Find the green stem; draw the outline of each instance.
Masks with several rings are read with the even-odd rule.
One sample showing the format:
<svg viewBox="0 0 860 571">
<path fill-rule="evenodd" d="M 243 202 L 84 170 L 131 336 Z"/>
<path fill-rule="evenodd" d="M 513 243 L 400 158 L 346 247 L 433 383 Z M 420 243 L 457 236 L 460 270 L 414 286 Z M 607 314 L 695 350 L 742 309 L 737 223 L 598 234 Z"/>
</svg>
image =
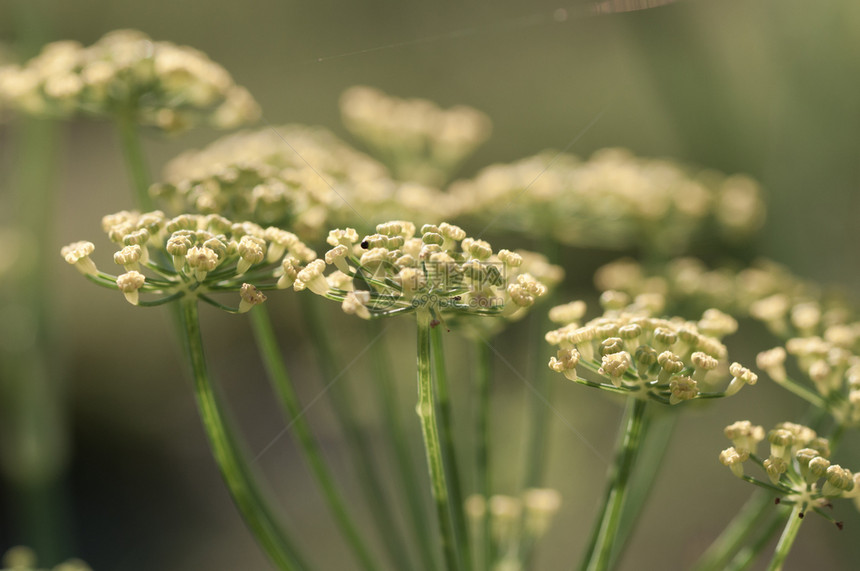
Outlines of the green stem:
<svg viewBox="0 0 860 571">
<path fill-rule="evenodd" d="M 679 415 L 677 409 L 662 407 L 652 408 L 643 423 L 643 435 L 639 462 L 636 467 L 634 479 L 621 516 L 622 522 L 616 537 L 611 562 L 613 567 L 623 554 L 628 539 L 637 525 L 643 509 L 651 495 L 651 491 L 661 467 Z"/>
<path fill-rule="evenodd" d="M 768 545 L 781 526 L 782 519 L 779 514 L 780 510 L 766 509 L 767 516 L 761 524 L 761 528 L 750 530 L 750 536 L 756 535 L 754 541 L 750 544 L 740 549 L 730 562 L 723 567 L 718 568 L 719 571 L 745 571 L 750 568 L 760 554 Z M 789 510 L 783 509 L 781 515 L 784 516 Z"/>
<path fill-rule="evenodd" d="M 731 557 L 737 552 L 755 529 L 759 529 L 764 521 L 772 516 L 772 512 L 766 509 L 773 501 L 773 495 L 761 490 L 756 490 L 729 524 L 701 557 L 694 567 L 695 571 L 723 571 Z"/>
<path fill-rule="evenodd" d="M 492 363 L 492 354 L 490 345 L 485 339 L 474 339 L 473 345 L 476 353 L 476 382 L 477 402 L 475 416 L 475 473 L 477 491 L 487 502 L 492 495 L 492 482 L 490 468 L 490 418 Z M 492 544 L 490 536 L 490 523 L 489 512 L 485 508 L 481 522 L 481 547 L 479 551 L 479 569 L 489 570 L 492 562 Z"/>
<path fill-rule="evenodd" d="M 148 191 L 151 181 L 140 138 L 137 122 L 132 112 L 124 111 L 116 114 L 115 119 L 120 139 L 122 151 L 125 159 L 135 196 L 136 206 L 143 211 L 153 211 L 154 205 Z"/>
<path fill-rule="evenodd" d="M 20 236 L 22 261 L 0 281 L 0 308 L 8 318 L 0 326 L 0 336 L 17 341 L 0 347 L 0 432 L 5 438 L 0 453 L 3 474 L 13 492 L 12 506 L 19 512 L 12 516 L 21 535 L 15 541 L 24 542 L 36 550 L 41 561 L 55 564 L 68 554 L 68 497 L 63 480 L 68 458 L 68 447 L 65 378 L 58 338 L 51 272 L 57 258 L 57 245 L 52 231 L 55 212 L 55 177 L 57 124 L 52 121 L 22 117 L 15 126 L 20 130 L 9 134 L 15 168 L 9 184 L 10 195 L 5 196 L 1 224 L 5 223 Z M 19 25 L 33 36 L 22 36 L 21 48 L 28 52 L 35 48 L 28 39 L 44 39 L 39 8 L 17 3 Z M 21 325 L 29 334 L 19 335 Z"/>
<path fill-rule="evenodd" d="M 442 449 L 449 485 L 450 503 L 452 507 L 452 511 L 455 534 L 464 569 L 471 569 L 471 562 L 468 530 L 465 515 L 465 504 L 462 492 L 461 478 L 455 445 L 453 430 L 453 418 L 450 393 L 447 377 L 441 333 L 441 326 L 431 327 L 431 350 L 434 362 L 433 371 L 436 389 L 437 405 L 441 435 Z"/>
<path fill-rule="evenodd" d="M 309 568 L 298 549 L 278 523 L 267 502 L 257 487 L 249 464 L 240 451 L 236 437 L 221 409 L 206 364 L 198 317 L 197 302 L 192 298 L 185 298 L 180 302 L 182 323 L 185 334 L 185 349 L 192 368 L 195 392 L 200 416 L 215 458 L 233 499 L 259 543 L 280 570 L 304 570 Z"/>
<path fill-rule="evenodd" d="M 268 375 L 288 416 L 289 425 L 297 439 L 305 459 L 315 478 L 338 526 L 364 569 L 372 570 L 377 568 L 374 560 L 349 513 L 342 496 L 305 418 L 301 405 L 290 378 L 276 340 L 269 315 L 264 308 L 255 309 L 249 313 L 257 345 L 265 364 Z"/>
<path fill-rule="evenodd" d="M 595 528 L 596 533 L 593 537 L 593 546 L 588 552 L 581 568 L 590 571 L 603 571 L 608 568 L 619 527 L 629 480 L 641 442 L 646 404 L 645 400 L 629 397 L 625 411 L 625 422 L 616 449 L 616 457 L 609 476 L 610 482 L 600 516 L 599 522 Z"/>
<path fill-rule="evenodd" d="M 798 503 L 793 508 L 777 545 L 772 559 L 766 571 L 780 571 L 795 540 L 801 524 L 803 520 L 802 513 L 802 504 Z"/>
<path fill-rule="evenodd" d="M 431 369 L 431 352 L 430 315 L 425 309 L 416 313 L 417 331 L 418 413 L 421 425 L 431 484 L 432 495 L 435 502 L 440 535 L 448 571 L 460 570 L 460 555 L 457 551 L 457 545 L 452 521 L 453 511 L 449 494 L 443 457 L 436 419 L 436 408 Z"/>
<path fill-rule="evenodd" d="M 347 381 L 335 382 L 343 373 L 340 367 L 338 357 L 332 345 L 329 335 L 330 325 L 323 319 L 321 301 L 318 296 L 308 295 L 300 305 L 309 337 L 316 352 L 320 369 L 330 388 L 327 393 L 351 457 L 351 463 L 355 467 L 359 482 L 375 523 L 383 539 L 383 543 L 394 561 L 400 561 L 404 555 L 394 553 L 406 544 L 406 540 L 382 483 L 384 479 L 379 471 L 379 464 L 374 461 L 374 452 L 366 431 L 357 418 L 355 404 L 359 399 L 350 393 Z"/>
<path fill-rule="evenodd" d="M 416 468 L 413 462 L 408 434 L 400 415 L 396 397 L 397 389 L 390 369 L 390 365 L 385 349 L 385 344 L 380 340 L 372 345 L 371 350 L 376 382 L 372 383 L 376 390 L 376 397 L 382 405 L 382 417 L 385 431 L 389 439 L 405 498 L 413 532 L 426 569 L 437 569 L 436 556 L 426 510 Z M 372 321 L 368 323 L 369 338 L 374 339 L 381 336 L 382 332 L 380 322 Z"/>
</svg>

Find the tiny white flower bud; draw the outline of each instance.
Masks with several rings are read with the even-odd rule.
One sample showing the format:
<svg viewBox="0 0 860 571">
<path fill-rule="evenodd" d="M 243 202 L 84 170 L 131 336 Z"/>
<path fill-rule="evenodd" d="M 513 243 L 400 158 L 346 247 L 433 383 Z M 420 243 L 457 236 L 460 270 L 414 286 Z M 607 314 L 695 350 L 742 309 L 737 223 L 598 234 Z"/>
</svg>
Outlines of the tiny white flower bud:
<svg viewBox="0 0 860 571">
<path fill-rule="evenodd" d="M 239 313 L 245 313 L 253 307 L 266 301 L 267 298 L 265 294 L 256 287 L 248 283 L 243 283 L 240 289 L 240 295 L 241 301 L 238 309 Z"/>
<path fill-rule="evenodd" d="M 730 396 L 736 393 L 746 384 L 752 385 L 756 384 L 758 377 L 748 369 L 736 362 L 733 362 L 729 369 L 733 377 L 733 378 L 725 392 L 726 396 Z"/>
<path fill-rule="evenodd" d="M 74 265 L 77 270 L 85 275 L 97 275 L 98 271 L 94 263 L 89 256 L 93 253 L 95 247 L 91 242 L 85 241 L 78 241 L 61 248 L 61 254 L 67 263 Z"/>
<path fill-rule="evenodd" d="M 122 274 L 115 279 L 119 290 L 123 292 L 127 301 L 133 305 L 138 305 L 139 301 L 139 291 L 145 283 L 145 276 L 139 272 L 135 271 L 131 271 Z"/>
</svg>

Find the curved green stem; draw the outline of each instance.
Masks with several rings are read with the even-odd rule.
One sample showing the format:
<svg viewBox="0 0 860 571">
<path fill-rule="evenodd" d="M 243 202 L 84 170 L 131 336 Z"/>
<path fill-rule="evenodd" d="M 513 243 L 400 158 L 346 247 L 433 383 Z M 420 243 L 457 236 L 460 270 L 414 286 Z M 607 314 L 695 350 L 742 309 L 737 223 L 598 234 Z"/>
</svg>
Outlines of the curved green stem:
<svg viewBox="0 0 860 571">
<path fill-rule="evenodd" d="M 752 529 L 746 539 L 749 540 L 750 536 L 755 536 L 755 539 L 748 545 L 739 550 L 732 560 L 723 567 L 715 568 L 715 571 L 745 571 L 751 567 L 761 553 L 771 542 L 771 540 L 781 526 L 782 516 L 789 511 L 785 509 L 781 510 L 765 510 L 768 516 L 761 524 L 760 528 Z"/>
<path fill-rule="evenodd" d="M 492 496 L 492 481 L 490 467 L 490 438 L 491 434 L 490 423 L 492 352 L 488 341 L 481 339 L 475 339 L 473 343 L 476 354 L 476 380 L 475 384 L 477 392 L 475 418 L 475 472 L 477 493 L 487 500 Z M 479 569 L 490 569 L 492 561 L 492 544 L 490 534 L 490 522 L 488 510 L 485 510 L 481 520 L 480 539 L 478 553 Z"/>
<path fill-rule="evenodd" d="M 249 312 L 256 341 L 270 379 L 290 420 L 289 426 L 295 435 L 303 454 L 340 529 L 363 568 L 369 570 L 377 568 L 372 555 L 349 513 L 342 496 L 305 418 L 300 402 L 296 393 L 277 344 L 269 315 L 264 308 L 256 308 Z"/>
<path fill-rule="evenodd" d="M 325 379 L 331 386 L 327 393 L 342 433 L 347 443 L 352 463 L 356 470 L 359 482 L 375 523 L 383 539 L 383 543 L 394 561 L 400 561 L 404 556 L 396 551 L 401 550 L 406 543 L 402 528 L 398 523 L 386 491 L 382 486 L 384 479 L 379 472 L 379 464 L 374 461 L 374 452 L 366 431 L 357 417 L 355 407 L 356 398 L 350 392 L 347 382 L 333 382 L 342 376 L 338 356 L 332 345 L 328 331 L 329 327 L 320 312 L 322 308 L 318 296 L 308 295 L 300 305 L 307 331 L 317 355 L 319 366 Z"/>
<path fill-rule="evenodd" d="M 437 563 L 425 505 L 419 483 L 418 474 L 411 455 L 408 435 L 398 409 L 396 398 L 397 390 L 391 373 L 389 361 L 385 349 L 385 344 L 380 340 L 372 345 L 371 352 L 376 382 L 372 383 L 376 390 L 376 397 L 382 405 L 382 415 L 385 431 L 389 439 L 408 509 L 408 514 L 425 569 L 437 569 Z M 382 334 L 379 322 L 372 321 L 368 323 L 369 338 L 374 339 Z"/>
<path fill-rule="evenodd" d="M 769 571 L 780 571 L 795 540 L 801 524 L 803 520 L 802 513 L 802 504 L 798 503 L 793 508 L 777 545 L 772 559 L 767 569 Z"/>
<path fill-rule="evenodd" d="M 431 368 L 431 352 L 430 315 L 426 310 L 421 310 L 416 314 L 417 330 L 418 412 L 421 425 L 431 484 L 432 493 L 436 506 L 439 530 L 448 571 L 456 571 L 460 569 L 460 556 L 453 526 L 453 509 L 449 493 L 441 445 L 436 420 L 436 409 Z"/>
<path fill-rule="evenodd" d="M 674 408 L 658 407 L 651 407 L 644 421 L 642 442 L 639 462 L 636 467 L 635 477 L 623 509 L 621 524 L 615 540 L 615 547 L 612 554 L 611 565 L 614 567 L 622 556 L 628 540 L 638 522 L 644 507 L 650 497 L 653 485 L 659 473 L 679 416 L 678 410 Z"/>
<path fill-rule="evenodd" d="M 610 473 L 609 484 L 603 507 L 593 540 L 593 545 L 588 552 L 581 568 L 590 571 L 603 571 L 608 568 L 621 521 L 621 517 L 630 477 L 640 445 L 643 432 L 644 416 L 647 404 L 643 399 L 629 398 L 625 411 L 625 422 L 616 449 L 616 457 Z"/>
<path fill-rule="evenodd" d="M 431 327 L 431 350 L 433 357 L 433 373 L 436 387 L 437 405 L 441 435 L 442 449 L 449 485 L 450 502 L 452 510 L 454 529 L 464 569 L 471 569 L 471 562 L 468 532 L 465 515 L 465 504 L 462 492 L 461 478 L 454 440 L 450 392 L 447 377 L 441 333 L 441 326 Z"/>
<path fill-rule="evenodd" d="M 695 571 L 723 571 L 731 557 L 738 551 L 749 537 L 753 530 L 759 529 L 764 521 L 772 516 L 772 512 L 766 509 L 773 501 L 773 495 L 761 490 L 756 490 L 752 496 L 748 499 L 740 511 L 700 558 L 694 567 Z"/>
<path fill-rule="evenodd" d="M 214 456 L 233 499 L 255 537 L 271 559 L 282 570 L 304 570 L 309 568 L 297 547 L 279 524 L 255 482 L 249 464 L 240 451 L 237 439 L 225 416 L 215 393 L 205 360 L 196 300 L 192 298 L 185 298 L 180 302 L 182 323 L 185 334 L 185 349 L 192 368 L 195 394 L 202 423 L 207 435 Z"/>
<path fill-rule="evenodd" d="M 140 138 L 136 119 L 132 112 L 118 112 L 115 118 L 124 157 L 129 173 L 137 207 L 144 211 L 152 211 L 154 206 L 148 191 L 151 181 Z"/>
</svg>

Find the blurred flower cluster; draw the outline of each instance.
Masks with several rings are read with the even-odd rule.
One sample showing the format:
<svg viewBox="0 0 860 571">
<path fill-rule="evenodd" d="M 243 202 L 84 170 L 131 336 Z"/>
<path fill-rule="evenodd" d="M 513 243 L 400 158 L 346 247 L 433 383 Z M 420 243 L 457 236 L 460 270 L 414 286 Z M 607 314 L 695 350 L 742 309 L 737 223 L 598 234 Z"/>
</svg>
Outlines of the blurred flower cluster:
<svg viewBox="0 0 860 571">
<path fill-rule="evenodd" d="M 185 215 L 169 218 L 159 211 L 143 213 L 123 211 L 103 218 L 102 225 L 109 238 L 120 248 L 113 256 L 114 262 L 126 271 L 118 276 L 100 272 L 90 257 L 95 248 L 91 242 L 76 242 L 61 249 L 65 260 L 98 284 L 122 291 L 128 301 L 135 305 L 159 305 L 188 295 L 232 312 L 244 312 L 267 299 L 261 290 L 290 287 L 294 273 L 316 258 L 316 254 L 294 234 L 275 227 L 264 228 L 249 222 L 234 223 L 219 215 Z M 209 296 L 224 292 L 239 292 L 240 301 L 237 308 L 225 306 Z M 144 302 L 140 300 L 140 293 L 161 295 L 156 300 Z"/>
<path fill-rule="evenodd" d="M 444 109 L 430 101 L 422 99 L 402 99 L 389 96 L 377 89 L 356 85 L 344 92 L 341 98 L 341 112 L 344 125 L 357 138 L 363 142 L 390 167 L 398 180 L 413 181 L 433 186 L 441 185 L 446 182 L 456 167 L 491 135 L 491 122 L 486 115 L 470 107 L 460 106 Z"/>
<path fill-rule="evenodd" d="M 359 152 L 322 127 L 287 125 L 242 132 L 221 138 L 203 149 L 185 152 L 168 163 L 164 170 L 165 182 L 153 186 L 149 192 L 170 212 L 218 213 L 240 219 L 289 227 L 304 238 L 323 240 L 325 229 L 339 225 L 358 225 L 368 220 L 382 222 L 394 216 L 408 216 L 420 223 L 438 219 L 451 209 L 449 197 L 437 189 L 415 182 L 405 182 L 392 179 L 386 167 L 371 157 Z"/>
<path fill-rule="evenodd" d="M 27 547 L 19 546 L 12 548 L 5 553 L 2 560 L 2 571 L 42 571 L 37 565 L 37 558 L 33 550 Z M 88 565 L 79 559 L 73 559 L 52 567 L 50 571 L 92 571 Z"/>
<path fill-rule="evenodd" d="M 843 338 L 834 333 L 826 340 L 819 337 L 791 338 L 784 345 L 759 353 L 756 365 L 777 383 L 800 396 L 821 410 L 829 412 L 839 427 L 860 427 L 860 357 L 845 347 L 856 344 L 856 331 L 845 330 L 844 326 L 831 326 L 827 332 L 845 331 L 849 335 Z M 787 354 L 792 355 L 796 361 L 797 367 L 810 382 L 802 384 L 788 376 L 785 366 Z M 811 383 L 813 392 L 807 389 Z"/>
<path fill-rule="evenodd" d="M 819 286 L 792 274 L 786 267 L 769 260 L 759 260 L 745 268 L 725 267 L 710 269 L 697 258 L 685 257 L 672 260 L 655 271 L 649 271 L 641 263 L 631 259 L 622 259 L 603 266 L 595 273 L 595 283 L 598 289 L 622 291 L 629 295 L 658 294 L 669 300 L 675 310 L 698 311 L 706 307 L 714 307 L 737 316 L 749 316 L 764 323 L 773 334 L 782 339 L 798 336 L 820 336 L 845 348 L 860 349 L 860 325 L 854 308 L 841 296 L 828 292 L 823 292 Z"/>
<path fill-rule="evenodd" d="M 0 102 L 25 114 L 50 117 L 66 117 L 79 113 L 101 116 L 129 115 L 137 124 L 154 126 L 168 132 L 181 131 L 197 124 L 204 123 L 220 128 L 231 128 L 255 122 L 260 113 L 257 103 L 245 88 L 237 85 L 225 69 L 197 50 L 168 42 L 154 41 L 141 32 L 130 30 L 117 30 L 106 35 L 91 46 L 85 47 L 75 41 L 63 41 L 47 44 L 39 54 L 24 65 L 10 65 L 0 68 Z"/>
<path fill-rule="evenodd" d="M 476 493 L 466 498 L 465 510 L 472 527 L 472 533 L 480 538 L 484 518 L 489 518 L 490 552 L 497 559 L 485 567 L 507 571 L 517 571 L 523 569 L 521 550 L 530 550 L 535 542 L 543 537 L 549 529 L 555 514 L 561 506 L 561 496 L 557 490 L 546 488 L 532 488 L 524 491 L 520 497 L 497 494 L 488 499 Z"/>
<path fill-rule="evenodd" d="M 764 205 L 758 185 L 750 179 L 742 176 L 725 177 L 712 171 L 693 172 L 670 160 L 642 159 L 620 149 L 606 149 L 596 152 L 587 162 L 566 153 L 546 152 L 511 163 L 492 165 L 480 171 L 474 179 L 454 182 L 448 190 L 460 208 L 456 215 L 494 223 L 501 228 L 523 233 L 541 232 L 562 243 L 579 246 L 595 246 L 608 249 L 639 248 L 646 252 L 678 253 L 687 249 L 694 236 L 708 223 L 715 227 L 728 239 L 741 241 L 759 228 L 764 219 Z"/>
</svg>

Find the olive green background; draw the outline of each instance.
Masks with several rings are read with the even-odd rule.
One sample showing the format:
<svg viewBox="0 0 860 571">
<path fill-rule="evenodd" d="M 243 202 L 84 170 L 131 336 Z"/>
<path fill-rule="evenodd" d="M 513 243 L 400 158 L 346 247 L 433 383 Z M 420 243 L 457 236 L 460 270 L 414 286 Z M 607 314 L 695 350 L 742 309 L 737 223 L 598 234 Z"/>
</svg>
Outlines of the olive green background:
<svg viewBox="0 0 860 571">
<path fill-rule="evenodd" d="M 464 103 L 485 111 L 494 121 L 494 136 L 462 169 L 466 177 L 485 164 L 513 160 L 551 147 L 585 155 L 605 146 L 624 146 L 643 156 L 671 157 L 700 166 L 750 174 L 766 188 L 769 216 L 761 235 L 741 256 L 768 255 L 806 277 L 853 292 L 860 283 L 857 246 L 860 241 L 860 4 L 849 0 L 683 0 L 659 9 L 592 17 L 586 6 L 544 1 L 310 1 L 182 2 L 39 1 L 0 2 L 0 42 L 28 46 L 42 39 L 74 39 L 88 45 L 113 28 L 138 28 L 155 38 L 197 47 L 224 66 L 259 99 L 267 123 L 319 123 L 346 137 L 336 111 L 339 94 L 350 85 L 367 84 L 402 97 L 425 97 L 445 106 Z M 92 287 L 58 257 L 50 279 L 56 298 L 48 301 L 61 328 L 56 358 L 65 372 L 71 453 L 65 521 L 68 554 L 80 555 L 100 571 L 268 569 L 267 563 L 244 528 L 210 458 L 165 312 L 131 307 L 118 294 Z M 804 405 L 763 381 L 732 400 L 687 411 L 672 442 L 658 483 L 621 569 L 686 569 L 753 490 L 717 462 L 724 425 L 744 417 L 766 426 L 800 417 Z M 620 412 L 618 403 L 558 377 L 547 484 L 563 491 L 563 508 L 539 552 L 538 569 L 569 569 L 579 558 L 601 490 Z M 97 242 L 96 262 L 111 265 L 99 225 L 101 215 L 130 207 L 129 187 L 115 133 L 109 124 L 77 119 L 58 128 L 55 226 L 44 230 L 57 247 L 80 238 Z M 204 332 L 213 364 L 254 453 L 265 448 L 284 426 L 257 361 L 245 319 L 204 310 Z M 522 420 L 532 395 L 521 378 L 547 359 L 550 350 L 532 351 L 530 338 L 540 334 L 525 321 L 496 341 L 515 369 L 497 362 L 495 425 L 499 492 L 515 492 L 524 445 Z M 257 461 L 284 509 L 323 569 L 343 569 L 349 559 L 288 436 L 281 439 Z M 787 568 L 850 569 L 860 556 L 860 518 L 853 504 L 842 501 L 833 514 L 847 523 L 843 533 L 818 516 L 805 521 Z M 287 292 L 271 299 L 287 356 L 307 403 L 322 387 L 296 316 L 297 295 Z M 410 420 L 414 397 L 413 337 L 407 322 L 391 321 L 386 337 L 402 378 L 403 412 Z M 323 402 L 307 414 L 350 494 L 356 492 L 342 441 Z M 591 272 L 614 253 L 570 250 L 564 252 L 567 296 L 590 295 Z M 149 133 L 145 144 L 155 172 L 180 150 L 205 144 L 220 134 L 197 129 L 173 139 Z M 350 362 L 368 343 L 363 325 L 345 317 L 332 304 L 331 321 L 344 362 Z M 459 413 L 468 407 L 468 350 L 454 334 L 447 339 Z M 728 340 L 733 357 L 749 363 L 771 341 L 757 325 L 743 322 L 744 332 Z M 16 123 L 0 127 L 0 184 L 9 185 L 15 164 Z M 15 520 L 14 499 L 5 494 L 0 549 L 24 540 Z M 371 380 L 367 358 L 359 358 L 345 379 L 357 393 Z M 859 439 L 853 434 L 844 442 L 842 464 L 860 469 Z M 371 431 L 376 429 L 375 402 L 356 402 Z M 710 261 L 724 254 L 713 244 L 702 245 Z M 423 462 L 416 438 L 415 462 Z"/>
</svg>

